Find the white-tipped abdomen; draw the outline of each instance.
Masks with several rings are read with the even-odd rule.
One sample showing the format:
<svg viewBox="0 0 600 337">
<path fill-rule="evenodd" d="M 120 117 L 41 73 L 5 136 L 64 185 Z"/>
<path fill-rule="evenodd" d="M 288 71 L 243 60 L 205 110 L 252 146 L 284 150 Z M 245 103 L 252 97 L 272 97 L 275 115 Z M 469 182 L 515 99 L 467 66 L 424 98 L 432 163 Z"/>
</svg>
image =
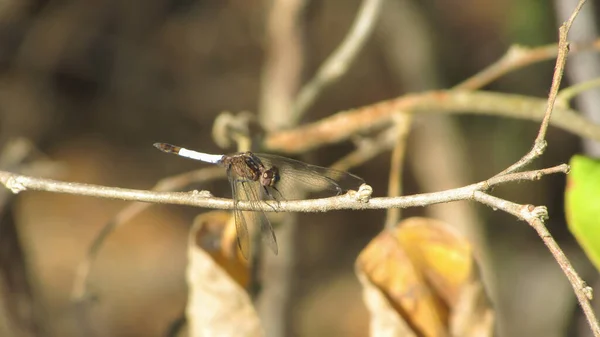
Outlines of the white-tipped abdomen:
<svg viewBox="0 0 600 337">
<path fill-rule="evenodd" d="M 222 159 L 223 155 L 208 154 L 186 149 L 187 148 L 181 148 L 178 153 L 178 155 L 192 159 L 199 160 L 204 162 L 216 164 L 217 163 Z"/>
</svg>

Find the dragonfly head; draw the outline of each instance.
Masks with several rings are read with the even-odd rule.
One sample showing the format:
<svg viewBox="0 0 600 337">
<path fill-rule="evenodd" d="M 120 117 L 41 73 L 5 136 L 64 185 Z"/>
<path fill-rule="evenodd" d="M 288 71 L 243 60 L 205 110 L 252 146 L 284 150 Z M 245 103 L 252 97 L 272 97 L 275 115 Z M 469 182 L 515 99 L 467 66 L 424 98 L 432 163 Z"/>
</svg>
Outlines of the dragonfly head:
<svg viewBox="0 0 600 337">
<path fill-rule="evenodd" d="M 271 187 L 275 185 L 280 179 L 279 171 L 277 167 L 274 166 L 269 169 L 264 170 L 261 175 L 259 179 L 262 186 L 269 186 Z"/>
</svg>

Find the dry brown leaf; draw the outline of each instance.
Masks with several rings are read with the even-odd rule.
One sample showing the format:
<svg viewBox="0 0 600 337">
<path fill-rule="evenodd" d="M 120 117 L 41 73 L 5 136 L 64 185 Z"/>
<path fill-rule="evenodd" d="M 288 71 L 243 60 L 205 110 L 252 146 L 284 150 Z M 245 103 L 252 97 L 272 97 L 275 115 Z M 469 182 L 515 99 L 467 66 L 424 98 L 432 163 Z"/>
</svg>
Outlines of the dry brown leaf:
<svg viewBox="0 0 600 337">
<path fill-rule="evenodd" d="M 390 307 L 406 327 L 410 327 L 411 333 L 421 336 L 491 336 L 493 332 L 493 313 L 484 291 L 473 259 L 471 246 L 456 230 L 447 224 L 436 220 L 421 218 L 411 218 L 402 222 L 392 231 L 383 231 L 363 250 L 357 261 L 357 274 L 364 288 L 364 296 L 371 313 L 371 335 L 390 335 L 391 327 L 379 324 L 383 321 L 390 323 Z M 376 287 L 389 302 L 387 306 L 380 302 L 375 303 L 372 286 Z M 394 334 L 398 336 L 412 336 L 405 332 Z M 401 331 L 402 325 L 397 325 L 397 331 Z"/>
<path fill-rule="evenodd" d="M 495 319 L 493 310 L 491 307 L 482 284 L 477 280 L 465 285 L 458 302 L 453 308 L 450 325 L 452 336 L 488 337 L 493 335 Z"/>
<path fill-rule="evenodd" d="M 459 296 L 461 287 L 471 277 L 473 266 L 471 244 L 457 232 L 455 228 L 443 222 L 426 218 L 409 218 L 400 224 L 395 234 L 400 244 L 410 257 L 411 261 L 419 266 L 417 267 L 431 287 L 441 296 L 443 300 L 451 306 L 455 304 Z"/>
<path fill-rule="evenodd" d="M 211 256 L 215 262 L 229 274 L 238 284 L 244 288 L 248 286 L 250 274 L 248 268 L 248 261 L 242 256 L 237 244 L 237 239 L 233 217 L 230 212 L 214 211 L 198 215 L 194 221 L 195 235 L 195 239 L 197 247 L 201 248 Z"/>
<path fill-rule="evenodd" d="M 447 313 L 442 303 L 437 300 L 409 257 L 399 244 L 397 239 L 391 232 L 382 232 L 365 248 L 358 258 L 357 265 L 358 269 L 364 273 L 368 280 L 381 290 L 385 297 L 387 297 L 392 308 L 403 317 L 404 322 L 411 327 L 413 331 L 420 333 L 425 336 L 444 336 Z M 387 308 L 381 307 L 376 312 L 371 311 L 372 316 L 388 315 Z M 372 327 L 371 332 L 379 336 L 380 332 L 375 333 Z"/>
<path fill-rule="evenodd" d="M 370 335 L 380 337 L 387 336 L 417 337 L 411 327 L 397 314 L 397 310 L 392 307 L 389 300 L 377 286 L 373 284 L 369 278 L 357 267 L 357 275 L 363 287 L 363 299 L 371 315 L 370 326 Z"/>
<path fill-rule="evenodd" d="M 239 285 L 247 282 L 247 267 L 244 275 L 241 271 L 239 264 L 243 262 L 236 259 L 227 259 L 216 244 L 221 236 L 211 237 L 219 227 L 223 229 L 231 216 L 225 212 L 216 211 L 203 214 L 197 218 L 190 234 L 188 245 L 188 260 L 187 279 L 189 290 L 188 302 L 186 311 L 189 327 L 189 335 L 193 337 L 206 336 L 260 336 L 265 335 L 251 300 L 244 288 Z M 210 254 L 204 249 L 213 247 Z M 236 280 L 229 274 L 232 270 Z M 219 265 L 217 261 L 224 264 Z"/>
</svg>

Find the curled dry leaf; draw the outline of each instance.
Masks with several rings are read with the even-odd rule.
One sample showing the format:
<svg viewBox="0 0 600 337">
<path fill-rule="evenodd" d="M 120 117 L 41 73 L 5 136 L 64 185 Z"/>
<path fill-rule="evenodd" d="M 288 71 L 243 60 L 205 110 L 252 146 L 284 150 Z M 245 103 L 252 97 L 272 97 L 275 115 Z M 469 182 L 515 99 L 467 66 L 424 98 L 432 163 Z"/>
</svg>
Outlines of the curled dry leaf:
<svg viewBox="0 0 600 337">
<path fill-rule="evenodd" d="M 446 223 L 426 218 L 410 218 L 399 224 L 394 231 L 381 232 L 363 251 L 357 261 L 356 268 L 359 279 L 363 285 L 363 295 L 371 314 L 371 335 L 382 336 L 492 336 L 494 324 L 493 311 L 486 296 L 473 258 L 470 244 Z M 394 315 L 398 317 L 398 321 L 390 319 Z M 408 326 L 409 332 L 403 331 Z"/>
<path fill-rule="evenodd" d="M 215 211 L 203 214 L 196 218 L 188 240 L 188 258 L 187 279 L 189 290 L 188 302 L 186 312 L 189 328 L 189 336 L 197 337 L 202 336 L 260 336 L 264 334 L 257 314 L 251 300 L 244 288 L 248 280 L 248 270 L 243 259 L 227 257 L 220 247 L 222 232 L 232 216 L 226 212 Z"/>
<path fill-rule="evenodd" d="M 357 268 L 357 275 L 363 287 L 363 297 L 366 304 L 367 308 L 371 314 L 370 327 L 370 336 L 388 336 L 417 337 L 413 330 L 402 318 L 395 309 L 384 292 L 374 284 L 370 280 L 367 275 Z"/>
<path fill-rule="evenodd" d="M 248 286 L 249 278 L 248 261 L 242 256 L 237 244 L 237 238 L 233 216 L 230 212 L 215 211 L 198 215 L 194 221 L 195 234 L 194 234 L 196 246 L 202 249 L 242 287 L 245 288 Z"/>
</svg>

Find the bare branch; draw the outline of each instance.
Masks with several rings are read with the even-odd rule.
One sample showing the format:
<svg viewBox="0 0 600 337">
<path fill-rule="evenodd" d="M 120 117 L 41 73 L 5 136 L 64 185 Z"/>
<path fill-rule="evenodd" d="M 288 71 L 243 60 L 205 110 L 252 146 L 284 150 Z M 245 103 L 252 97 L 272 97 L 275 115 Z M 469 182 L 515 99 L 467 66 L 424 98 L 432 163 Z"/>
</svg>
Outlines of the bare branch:
<svg viewBox="0 0 600 337">
<path fill-rule="evenodd" d="M 406 153 L 407 143 L 407 139 L 409 135 L 413 120 L 413 114 L 397 114 L 395 120 L 395 124 L 397 132 L 396 143 L 392 152 L 389 177 L 388 186 L 388 196 L 391 197 L 400 196 L 402 193 L 402 178 L 404 158 Z M 394 228 L 399 221 L 401 215 L 400 208 L 387 209 L 385 228 L 390 229 Z"/>
<path fill-rule="evenodd" d="M 360 108 L 340 112 L 336 114 L 313 123 L 289 130 L 281 131 L 269 134 L 265 140 L 262 147 L 271 151 L 291 154 L 305 152 L 323 145 L 341 142 L 358 133 L 368 131 L 391 123 L 392 116 L 400 111 L 410 113 L 474 114 L 499 116 L 538 121 L 543 119 L 547 100 L 519 95 L 478 91 L 451 91 L 434 91 L 408 95 Z M 551 124 L 579 136 L 600 141 L 600 125 L 595 124 L 582 117 L 574 110 L 565 107 L 557 106 Z"/>
<path fill-rule="evenodd" d="M 363 0 L 354 23 L 346 37 L 334 52 L 323 64 L 319 69 L 315 77 L 302 88 L 298 96 L 294 106 L 293 119 L 295 124 L 315 101 L 319 94 L 323 92 L 324 88 L 331 84 L 344 74 L 352 63 L 362 48 L 372 32 L 384 0 Z"/>
<path fill-rule="evenodd" d="M 536 47 L 532 48 L 516 45 L 511 46 L 505 54 L 498 60 L 481 71 L 464 81 L 454 87 L 454 89 L 467 90 L 479 89 L 487 85 L 501 77 L 513 71 L 532 64 L 557 57 L 557 43 L 544 46 Z"/>
<path fill-rule="evenodd" d="M 500 175 L 517 171 L 524 167 L 543 154 L 547 146 L 545 138 L 552 114 L 558 92 L 564 72 L 564 68 L 569 50 L 569 45 L 567 39 L 569 30 L 575 18 L 585 2 L 585 0 L 580 0 L 577 6 L 570 17 L 559 29 L 559 33 L 558 54 L 551 87 L 544 116 L 532 149 L 518 161 L 499 174 Z"/>
<path fill-rule="evenodd" d="M 539 180 L 545 175 L 557 173 L 569 173 L 569 166 L 566 164 L 562 164 L 557 166 L 541 170 L 534 171 L 530 171 L 515 173 L 508 174 L 500 176 L 496 176 L 489 179 L 486 182 L 489 187 L 507 183 L 512 181 L 521 180 L 528 180 L 532 181 Z"/>
<path fill-rule="evenodd" d="M 507 52 L 497 61 L 471 77 L 457 85 L 452 89 L 469 90 L 474 90 L 479 89 L 487 85 L 501 77 L 511 72 L 536 63 L 556 58 L 558 54 L 558 44 L 550 44 L 545 46 L 533 47 L 528 47 L 516 45 L 511 46 Z M 570 52 L 574 54 L 585 51 L 600 49 L 600 38 L 590 43 L 575 43 L 571 45 Z"/>
<path fill-rule="evenodd" d="M 588 322 L 595 336 L 600 336 L 600 327 L 594 313 L 589 301 L 592 299 L 592 289 L 582 280 L 543 223 L 547 217 L 547 211 L 545 207 L 536 207 L 532 205 L 520 205 L 488 195 L 478 191 L 474 193 L 474 199 L 491 207 L 502 210 L 515 216 L 527 222 L 535 229 L 558 263 L 570 282 L 588 320 Z"/>
<path fill-rule="evenodd" d="M 511 181 L 536 180 L 543 175 L 569 171 L 567 165 L 561 165 L 556 167 L 540 170 L 512 174 L 506 179 L 493 178 L 492 183 L 486 181 L 454 189 L 439 192 L 419 194 L 407 196 L 373 198 L 366 202 L 359 200 L 356 191 L 344 195 L 328 198 L 287 201 L 281 201 L 276 211 L 281 212 L 324 212 L 332 210 L 352 209 L 356 210 L 369 209 L 385 209 L 395 207 L 403 208 L 414 207 L 461 200 L 471 200 L 475 191 L 484 191 L 491 186 L 506 183 Z M 78 183 L 72 183 L 49 179 L 38 178 L 0 171 L 0 182 L 14 193 L 31 190 L 54 192 L 132 201 L 155 203 L 184 205 L 215 209 L 233 209 L 233 201 L 229 199 L 211 197 L 210 193 L 197 191 L 187 192 L 168 192 L 137 190 Z M 256 210 L 249 202 L 240 201 L 238 207 L 243 210 Z M 275 211 L 271 206 L 261 204 L 261 210 L 268 212 Z"/>
<path fill-rule="evenodd" d="M 474 199 L 489 205 L 493 201 L 496 208 L 506 211 L 528 222 L 536 231 L 551 252 L 570 282 L 587 319 L 594 336 L 600 336 L 600 326 L 590 305 L 592 291 L 578 275 L 567 258 L 544 225 L 548 216 L 546 207 L 535 207 L 531 205 L 518 205 L 507 201 L 499 200 L 480 191 L 475 191 Z M 544 116 L 538 134 L 530 151 L 517 162 L 496 176 L 502 176 L 520 170 L 545 152 L 547 145 L 545 138 L 555 104 L 563 74 L 569 47 L 567 40 L 569 29 L 586 0 L 580 0 L 570 17 L 559 29 L 558 54 L 551 87 Z"/>
<path fill-rule="evenodd" d="M 354 167 L 359 166 L 380 154 L 393 148 L 397 138 L 397 132 L 396 127 L 392 126 L 376 135 L 368 138 L 362 139 L 356 144 L 356 149 L 343 157 L 329 167 L 339 170 L 346 171 Z"/>
<path fill-rule="evenodd" d="M 528 222 L 537 232 L 554 257 L 569 280 L 586 317 L 589 325 L 595 337 L 600 336 L 600 327 L 591 305 L 590 301 L 593 297 L 592 292 L 592 288 L 587 285 L 579 276 L 565 255 L 551 235 L 545 226 L 543 220 L 535 218 Z"/>
<path fill-rule="evenodd" d="M 560 105 L 567 106 L 572 99 L 583 92 L 600 86 L 600 78 L 594 78 L 594 79 L 576 84 L 562 90 L 558 93 L 557 100 L 557 104 Z"/>
</svg>

